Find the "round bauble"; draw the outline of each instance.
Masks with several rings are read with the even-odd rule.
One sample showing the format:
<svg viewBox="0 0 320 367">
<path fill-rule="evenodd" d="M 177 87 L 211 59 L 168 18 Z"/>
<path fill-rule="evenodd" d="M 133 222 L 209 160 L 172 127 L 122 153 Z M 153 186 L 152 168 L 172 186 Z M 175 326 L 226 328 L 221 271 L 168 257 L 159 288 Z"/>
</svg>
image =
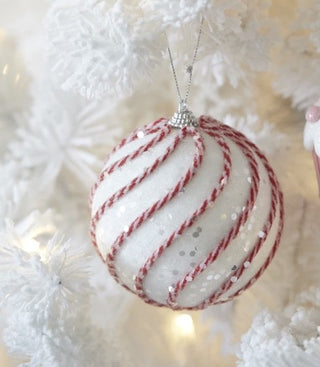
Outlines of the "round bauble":
<svg viewBox="0 0 320 367">
<path fill-rule="evenodd" d="M 229 301 L 247 288 L 261 275 L 273 258 L 280 241 L 283 225 L 283 200 L 277 179 L 266 158 L 257 147 L 238 131 L 207 116 L 200 116 L 197 127 L 172 128 L 166 119 L 160 119 L 136 131 L 114 148 L 107 160 L 104 168 L 91 192 L 92 219 L 91 224 L 92 242 L 114 278 L 122 285 L 150 304 L 178 309 L 202 309 L 209 305 Z"/>
</svg>

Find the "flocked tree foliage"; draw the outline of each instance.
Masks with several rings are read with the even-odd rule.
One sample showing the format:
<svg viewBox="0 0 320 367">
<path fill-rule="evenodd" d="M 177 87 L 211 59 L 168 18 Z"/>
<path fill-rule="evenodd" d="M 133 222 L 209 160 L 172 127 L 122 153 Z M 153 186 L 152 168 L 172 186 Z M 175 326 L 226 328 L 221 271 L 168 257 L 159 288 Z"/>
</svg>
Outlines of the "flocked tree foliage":
<svg viewBox="0 0 320 367">
<path fill-rule="evenodd" d="M 244 72 L 245 67 L 255 70 L 263 70 L 267 67 L 269 51 L 273 40 L 273 34 L 269 19 L 265 17 L 266 5 L 258 1 L 247 1 L 237 0 L 229 2 L 221 1 L 126 1 L 122 0 L 110 1 L 97 1 L 87 0 L 65 5 L 53 6 L 47 17 L 52 69 L 61 79 L 60 83 L 64 90 L 74 90 L 88 98 L 130 93 L 138 81 L 153 74 L 157 65 L 164 62 L 163 54 L 166 50 L 165 34 L 173 28 L 189 25 L 198 27 L 201 15 L 205 16 L 207 37 L 202 46 L 205 55 L 209 53 L 207 62 L 211 63 L 211 71 L 220 85 L 226 78 L 236 85 L 238 79 Z"/>
<path fill-rule="evenodd" d="M 291 97 L 294 105 L 304 109 L 313 102 L 319 96 L 318 85 L 320 81 L 319 59 L 320 49 L 320 4 L 318 0 L 297 0 L 297 4 L 291 21 L 288 27 L 282 31 L 283 35 L 277 51 L 277 55 L 274 68 L 276 77 L 274 81 L 274 86 L 276 91 L 286 97 Z"/>
<path fill-rule="evenodd" d="M 0 292 L 2 343 L 5 352 L 0 351 L 0 366 L 56 367 L 171 366 L 309 367 L 318 366 L 320 360 L 319 319 L 319 219 L 316 182 L 310 154 L 302 150 L 303 117 L 291 105 L 304 109 L 319 94 L 320 76 L 320 2 L 316 0 L 231 0 L 98 0 L 44 1 L 0 0 L 0 179 Z M 286 224 L 281 246 L 271 266 L 256 284 L 233 302 L 196 313 L 178 313 L 148 306 L 123 290 L 111 278 L 90 244 L 88 197 L 90 188 L 112 146 L 134 128 L 161 116 L 169 116 L 175 111 L 177 98 L 167 56 L 168 41 L 172 50 L 179 79 L 183 85 L 186 65 L 190 64 L 201 17 L 204 18 L 202 38 L 195 67 L 190 103 L 197 114 L 211 114 L 243 132 L 265 151 L 275 168 L 285 194 Z"/>
<path fill-rule="evenodd" d="M 239 354 L 241 361 L 238 365 L 241 367 L 249 365 L 269 366 L 271 360 L 274 366 L 285 367 L 294 360 L 296 364 L 314 367 L 318 365 L 319 359 L 319 345 L 320 341 L 319 328 L 319 312 L 320 298 L 319 289 L 311 288 L 298 296 L 296 301 L 289 305 L 281 314 L 277 313 L 275 314 L 265 311 L 261 312 L 254 320 L 249 330 L 242 338 L 241 350 Z"/>
</svg>

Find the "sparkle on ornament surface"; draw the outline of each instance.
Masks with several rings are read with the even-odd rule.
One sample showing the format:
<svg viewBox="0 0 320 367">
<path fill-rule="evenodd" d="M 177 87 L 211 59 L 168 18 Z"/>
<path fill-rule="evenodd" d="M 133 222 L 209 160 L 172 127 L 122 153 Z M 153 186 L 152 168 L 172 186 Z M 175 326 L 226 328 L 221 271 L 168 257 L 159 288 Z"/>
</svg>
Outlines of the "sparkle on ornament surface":
<svg viewBox="0 0 320 367">
<path fill-rule="evenodd" d="M 213 275 L 209 275 L 209 277 L 208 275 L 206 279 L 208 280 L 212 280 L 213 279 Z"/>
<path fill-rule="evenodd" d="M 237 214 L 236 213 L 232 213 L 231 218 L 233 221 L 237 219 Z"/>
<path fill-rule="evenodd" d="M 244 263 L 244 267 L 247 268 L 250 266 L 250 262 L 248 261 L 247 261 Z"/>
<path fill-rule="evenodd" d="M 233 283 L 237 281 L 238 280 L 237 277 L 233 276 L 232 278 L 231 276 L 231 282 L 233 282 Z"/>
<path fill-rule="evenodd" d="M 124 232 L 129 232 L 129 227 L 130 226 L 126 225 L 124 227 Z"/>
<path fill-rule="evenodd" d="M 247 180 L 250 184 L 252 182 L 252 178 L 250 177 L 248 177 Z"/>
<path fill-rule="evenodd" d="M 144 137 L 145 135 L 143 131 L 138 131 L 137 133 L 137 137 L 140 139 Z"/>
<path fill-rule="evenodd" d="M 125 206 L 122 205 L 119 210 L 120 210 L 121 213 L 124 213 L 126 209 Z"/>
<path fill-rule="evenodd" d="M 216 274 L 214 277 L 215 280 L 217 280 L 222 276 L 220 274 Z"/>
<path fill-rule="evenodd" d="M 172 328 L 176 335 L 179 336 L 189 337 L 193 337 L 195 332 L 194 327 L 194 325 L 192 317 L 188 314 L 181 314 L 179 315 L 174 317 L 172 324 Z"/>
<path fill-rule="evenodd" d="M 261 231 L 259 231 L 258 237 L 260 238 L 264 238 L 265 236 L 265 232 Z"/>
</svg>

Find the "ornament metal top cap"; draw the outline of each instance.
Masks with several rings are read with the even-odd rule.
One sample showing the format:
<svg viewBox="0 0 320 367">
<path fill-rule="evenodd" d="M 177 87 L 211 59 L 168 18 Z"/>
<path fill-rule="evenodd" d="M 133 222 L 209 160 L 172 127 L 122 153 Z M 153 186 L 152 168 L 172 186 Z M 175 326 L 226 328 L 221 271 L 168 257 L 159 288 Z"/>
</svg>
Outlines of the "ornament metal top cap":
<svg viewBox="0 0 320 367">
<path fill-rule="evenodd" d="M 179 107 L 178 111 L 174 113 L 174 114 L 168 122 L 169 125 L 173 127 L 181 128 L 185 126 L 191 126 L 195 127 L 198 126 L 198 120 L 195 116 L 192 111 L 189 110 L 186 104 L 187 103 L 182 102 L 180 104 L 179 102 Z"/>
</svg>

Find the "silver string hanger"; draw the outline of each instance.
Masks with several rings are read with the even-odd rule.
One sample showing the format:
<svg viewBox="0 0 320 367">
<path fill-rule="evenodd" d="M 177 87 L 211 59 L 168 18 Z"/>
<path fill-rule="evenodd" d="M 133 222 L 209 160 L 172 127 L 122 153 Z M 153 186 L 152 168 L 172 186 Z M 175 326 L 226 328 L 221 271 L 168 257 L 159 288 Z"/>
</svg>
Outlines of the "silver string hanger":
<svg viewBox="0 0 320 367">
<path fill-rule="evenodd" d="M 171 66 L 172 72 L 174 79 L 179 100 L 179 106 L 178 110 L 171 118 L 168 122 L 170 126 L 174 127 L 193 126 L 198 126 L 198 121 L 194 114 L 189 110 L 188 105 L 188 100 L 190 93 L 193 71 L 194 64 L 198 53 L 202 31 L 202 27 L 204 19 L 205 18 L 201 17 L 200 25 L 197 40 L 192 59 L 191 64 L 187 67 L 186 71 L 189 76 L 188 81 L 186 87 L 184 98 L 182 97 L 180 88 L 176 72 L 173 61 L 172 53 L 170 47 L 168 40 L 168 53 Z"/>
</svg>

